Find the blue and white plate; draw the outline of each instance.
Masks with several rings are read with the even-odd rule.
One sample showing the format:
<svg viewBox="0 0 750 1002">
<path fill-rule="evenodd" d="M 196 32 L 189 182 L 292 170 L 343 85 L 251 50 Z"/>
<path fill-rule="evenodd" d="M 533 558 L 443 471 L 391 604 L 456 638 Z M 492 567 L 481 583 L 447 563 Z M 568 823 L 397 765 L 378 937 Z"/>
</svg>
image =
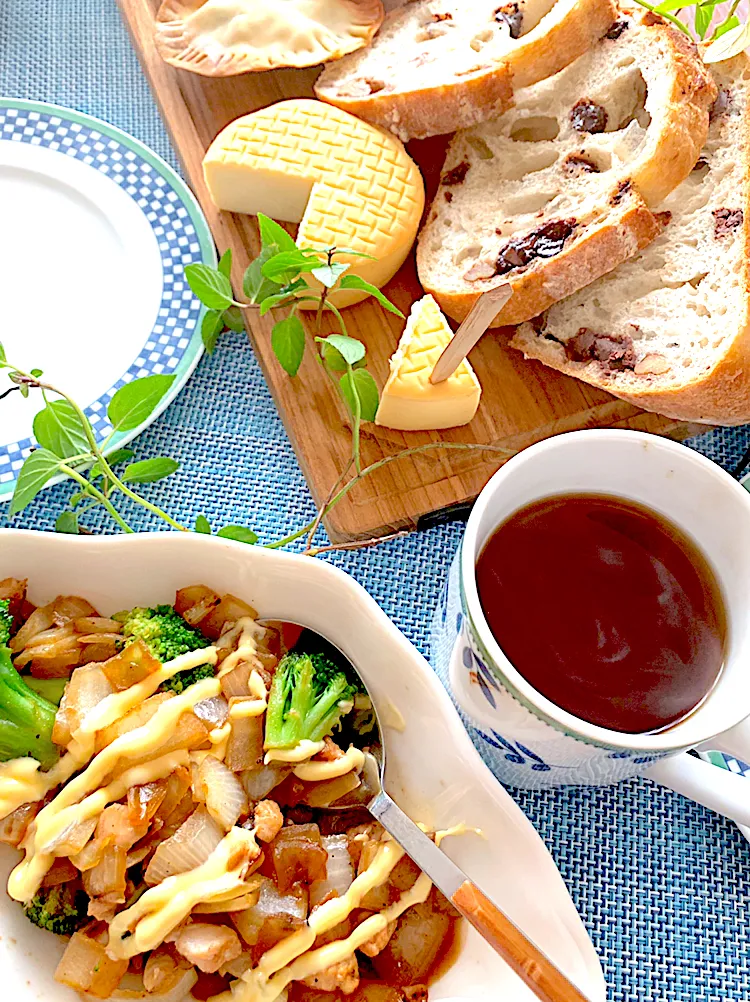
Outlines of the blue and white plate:
<svg viewBox="0 0 750 1002">
<path fill-rule="evenodd" d="M 140 142 L 111 126 L 79 112 L 30 101 L 0 98 L 0 338 L 9 360 L 23 369 L 42 368 L 45 378 L 83 405 L 100 441 L 112 431 L 106 416 L 107 404 L 117 389 L 134 378 L 159 373 L 177 377 L 158 409 L 140 428 L 114 436 L 107 448 L 120 446 L 134 437 L 170 403 L 187 380 L 202 354 L 200 331 L 202 308 L 184 280 L 184 267 L 191 263 L 216 261 L 214 245 L 205 218 L 189 189 L 167 164 Z M 34 445 L 31 422 L 43 403 L 40 395 L 12 393 L 0 401 L 0 501 L 11 497 L 19 468 Z M 0 395 L 11 384 L 0 373 Z"/>
</svg>

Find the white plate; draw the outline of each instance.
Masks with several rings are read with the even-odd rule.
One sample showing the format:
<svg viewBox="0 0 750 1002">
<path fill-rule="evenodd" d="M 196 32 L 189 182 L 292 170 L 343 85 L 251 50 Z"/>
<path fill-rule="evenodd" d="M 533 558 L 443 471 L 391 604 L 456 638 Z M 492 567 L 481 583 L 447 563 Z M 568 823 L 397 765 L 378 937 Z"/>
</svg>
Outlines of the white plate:
<svg viewBox="0 0 750 1002">
<path fill-rule="evenodd" d="M 159 373 L 177 376 L 159 411 L 175 397 L 203 352 L 199 333 L 202 310 L 183 279 L 185 264 L 216 259 L 206 221 L 189 190 L 165 162 L 132 137 L 81 113 L 28 101 L 1 99 L 0 106 L 0 271 L 3 293 L 0 299 L 0 337 L 9 359 L 23 369 L 42 368 L 47 381 L 62 388 L 84 406 L 100 441 L 110 432 L 105 409 L 115 390 L 136 377 Z M 20 465 L 32 447 L 32 417 L 44 404 L 39 393 L 25 400 L 16 391 L 0 401 L 0 499 L 10 497 Z M 112 448 L 132 439 L 144 426 L 113 438 Z M 11 385 L 2 373 L 0 394 Z"/>
<path fill-rule="evenodd" d="M 343 572 L 321 561 L 195 534 L 159 534 L 92 538 L 0 529 L 0 579 L 6 576 L 29 577 L 31 599 L 40 604 L 63 592 L 87 597 L 105 615 L 126 607 L 172 601 L 176 588 L 201 581 L 220 592 L 230 591 L 253 604 L 264 616 L 301 623 L 325 635 L 355 663 L 380 704 L 391 703 L 407 721 L 404 730 L 389 729 L 387 789 L 411 816 L 440 828 L 462 821 L 483 831 L 484 839 L 470 834 L 445 841 L 446 851 L 505 909 L 513 920 L 573 979 L 592 1002 L 604 1002 L 606 991 L 598 959 L 553 860 L 532 825 L 483 764 L 466 733 L 447 694 L 423 658 L 357 583 Z M 0 904 L 0 962 L 7 996 L 15 1002 L 72 1002 L 74 995 L 53 982 L 52 972 L 61 948 L 57 940 L 30 925 L 17 905 L 6 898 Z M 431 1002 L 465 999 L 531 1002 L 533 995 L 471 929 L 462 940 L 457 962 L 432 985 Z M 2 855 L 3 877 L 17 854 Z"/>
</svg>

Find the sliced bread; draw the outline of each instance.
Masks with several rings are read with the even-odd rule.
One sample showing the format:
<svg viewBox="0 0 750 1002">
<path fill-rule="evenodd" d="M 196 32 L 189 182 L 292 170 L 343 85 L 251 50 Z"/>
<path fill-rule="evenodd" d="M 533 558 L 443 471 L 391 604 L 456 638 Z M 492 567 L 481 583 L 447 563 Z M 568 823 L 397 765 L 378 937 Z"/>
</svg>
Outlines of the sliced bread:
<svg viewBox="0 0 750 1002">
<path fill-rule="evenodd" d="M 496 326 L 526 321 L 606 273 L 647 245 L 661 231 L 662 219 L 651 210 L 690 173 L 706 138 L 710 106 L 717 95 L 715 86 L 694 45 L 683 34 L 641 7 L 623 6 L 608 34 L 577 60 L 554 77 L 517 92 L 515 107 L 498 118 L 457 134 L 448 150 L 440 185 L 419 241 L 417 258 L 420 281 L 451 318 L 464 319 L 479 294 L 507 280 L 514 294 L 492 324 Z"/>
<path fill-rule="evenodd" d="M 525 86 L 552 74 L 571 62 L 606 32 L 615 19 L 614 0 L 470 0 L 413 0 L 389 13 L 371 45 L 326 67 L 314 87 L 317 97 L 389 130 L 404 141 L 452 132 L 501 113 L 512 104 L 512 88 Z"/>
<path fill-rule="evenodd" d="M 678 419 L 731 425 L 750 421 L 750 86 L 750 61 L 743 55 L 711 67 L 720 89 L 704 149 L 693 171 L 660 207 L 672 216 L 663 233 L 641 253 L 583 291 L 558 304 L 532 324 L 522 324 L 510 344 L 534 358 L 643 407 Z"/>
</svg>

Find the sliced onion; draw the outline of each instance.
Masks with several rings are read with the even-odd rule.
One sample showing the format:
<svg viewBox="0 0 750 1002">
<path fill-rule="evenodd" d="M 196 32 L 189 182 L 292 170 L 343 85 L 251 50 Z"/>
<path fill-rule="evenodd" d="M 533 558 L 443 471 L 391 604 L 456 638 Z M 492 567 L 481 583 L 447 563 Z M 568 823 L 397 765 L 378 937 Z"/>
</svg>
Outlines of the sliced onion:
<svg viewBox="0 0 750 1002">
<path fill-rule="evenodd" d="M 228 831 L 235 825 L 240 816 L 248 813 L 249 807 L 245 790 L 236 775 L 222 762 L 209 754 L 204 759 L 199 770 L 199 784 L 205 796 L 206 807 L 210 815 Z"/>
<path fill-rule="evenodd" d="M 83 821 L 70 823 L 46 845 L 39 847 L 39 851 L 58 856 L 71 856 L 80 852 L 92 836 L 97 824 L 97 817 Z"/>
<path fill-rule="evenodd" d="M 99 663 L 109 660 L 117 654 L 117 650 L 119 637 L 107 634 L 95 634 L 78 636 L 78 642 L 80 649 L 80 664 Z"/>
<path fill-rule="evenodd" d="M 220 596 L 211 589 L 203 585 L 192 585 L 177 591 L 174 607 L 178 614 L 183 617 L 189 625 L 197 626 L 201 621 L 220 601 Z"/>
<path fill-rule="evenodd" d="M 200 807 L 184 822 L 173 836 L 160 843 L 146 870 L 145 878 L 146 884 L 155 885 L 170 876 L 194 869 L 203 864 L 220 843 L 225 834 L 204 808 Z"/>
<path fill-rule="evenodd" d="M 140 704 L 106 727 L 97 732 L 96 739 L 96 747 L 97 753 L 123 735 L 146 724 L 154 715 L 163 703 L 172 698 L 174 694 L 167 692 L 157 692 Z"/>
<path fill-rule="evenodd" d="M 240 777 L 243 786 L 250 801 L 256 802 L 265 798 L 271 790 L 284 780 L 291 771 L 292 767 L 274 764 L 243 772 Z"/>
<path fill-rule="evenodd" d="M 200 631 L 210 638 L 215 640 L 219 638 L 224 628 L 232 625 L 242 618 L 257 619 L 258 615 L 257 611 L 245 602 L 230 594 L 226 594 L 221 598 L 220 602 L 211 609 L 208 614 L 200 620 Z M 184 618 L 188 619 L 188 613 Z"/>
<path fill-rule="evenodd" d="M 263 878 L 259 874 L 254 874 L 244 882 L 245 890 L 234 897 L 227 899 L 223 898 L 202 903 L 193 908 L 192 914 L 212 914 L 244 911 L 257 903 Z"/>
<path fill-rule="evenodd" d="M 255 716 L 240 716 L 232 717 L 232 727 L 226 750 L 225 761 L 228 768 L 234 772 L 241 772 L 258 767 L 263 762 L 264 720 L 262 715 Z M 239 701 L 234 697 L 230 700 L 232 705 Z"/>
<path fill-rule="evenodd" d="M 52 865 L 45 875 L 42 882 L 42 887 L 51 887 L 70 882 L 78 878 L 78 872 L 68 857 L 61 857 L 55 859 Z"/>
<path fill-rule="evenodd" d="M 301 802 L 311 807 L 318 808 L 327 807 L 339 800 L 362 784 L 359 777 L 354 771 L 339 777 L 311 784 L 307 787 Z"/>
<path fill-rule="evenodd" d="M 41 803 L 31 803 L 22 805 L 0 821 L 0 841 L 14 847 L 18 846 L 24 838 L 29 825 L 41 808 Z"/>
<path fill-rule="evenodd" d="M 79 728 L 88 712 L 114 691 L 99 665 L 91 664 L 76 669 L 72 674 L 63 694 L 56 717 L 52 737 L 55 743 L 65 746 L 69 743 L 73 732 Z"/>
<path fill-rule="evenodd" d="M 238 697 L 238 698 L 250 696 L 249 679 L 253 667 L 247 662 L 243 662 L 231 671 L 221 677 L 221 686 L 223 691 L 227 698 Z"/>
<path fill-rule="evenodd" d="M 275 884 L 269 878 L 264 878 L 257 903 L 243 912 L 231 913 L 231 919 L 241 936 L 250 947 L 256 945 L 261 932 L 270 933 L 270 926 L 277 927 L 279 932 L 285 934 L 304 924 L 307 918 L 308 902 L 306 894 L 297 893 L 281 894 Z"/>
<path fill-rule="evenodd" d="M 219 695 L 196 703 L 193 707 L 193 712 L 200 720 L 211 728 L 218 727 L 225 723 L 229 714 L 229 707 L 227 701 Z"/>
<path fill-rule="evenodd" d="M 64 624 L 82 617 L 99 617 L 98 613 L 94 606 L 85 599 L 79 596 L 57 596 L 49 606 L 53 613 L 55 622 L 59 624 Z"/>
<path fill-rule="evenodd" d="M 116 691 L 122 691 L 139 682 L 158 670 L 162 665 L 151 653 L 142 640 L 136 640 L 103 664 L 101 669 Z"/>
<path fill-rule="evenodd" d="M 11 640 L 9 645 L 12 651 L 17 652 L 22 651 L 35 636 L 53 626 L 54 620 L 54 613 L 49 605 L 37 609 L 31 614 L 15 636 Z"/>
<path fill-rule="evenodd" d="M 139 975 L 127 973 L 121 980 L 120 987 L 114 990 L 108 997 L 115 1002 L 136 1002 L 136 1000 L 148 1000 L 148 1002 L 185 1002 L 190 996 L 191 990 L 199 978 L 196 971 L 192 968 L 178 968 L 174 981 L 171 985 L 158 992 L 147 992 Z M 83 992 L 80 997 L 90 1002 L 101 1002 L 100 997 L 89 993 Z"/>
<path fill-rule="evenodd" d="M 120 904 L 125 901 L 126 873 L 126 848 L 109 844 L 96 866 L 83 873 L 83 883 L 86 893 L 92 898 L 110 896 Z"/>
<path fill-rule="evenodd" d="M 321 837 L 321 844 L 328 854 L 327 869 L 327 875 L 325 880 L 316 881 L 311 885 L 310 894 L 310 902 L 312 908 L 332 893 L 338 896 L 343 896 L 349 888 L 354 878 L 352 862 L 348 846 L 348 837 L 344 834 Z"/>
<path fill-rule="evenodd" d="M 119 635 L 122 631 L 122 624 L 116 620 L 102 617 L 89 616 L 87 617 L 79 617 L 73 621 L 73 627 L 76 632 L 83 635 L 98 634 L 106 634 Z"/>
<path fill-rule="evenodd" d="M 166 780 L 159 780 L 139 786 L 131 787 L 128 791 L 127 798 L 128 820 L 133 825 L 148 824 L 154 816 L 166 798 L 168 787 Z"/>
<path fill-rule="evenodd" d="M 87 997 L 92 999 L 109 999 L 117 988 L 127 970 L 128 960 L 113 960 L 107 955 L 105 946 L 82 931 L 75 933 L 70 940 L 55 973 L 55 979 L 77 991 L 90 993 Z"/>
<path fill-rule="evenodd" d="M 183 767 L 178 769 L 166 779 L 166 795 L 156 811 L 152 820 L 154 829 L 157 830 L 163 827 L 166 822 L 186 796 L 190 786 L 190 775 L 187 769 Z"/>
</svg>

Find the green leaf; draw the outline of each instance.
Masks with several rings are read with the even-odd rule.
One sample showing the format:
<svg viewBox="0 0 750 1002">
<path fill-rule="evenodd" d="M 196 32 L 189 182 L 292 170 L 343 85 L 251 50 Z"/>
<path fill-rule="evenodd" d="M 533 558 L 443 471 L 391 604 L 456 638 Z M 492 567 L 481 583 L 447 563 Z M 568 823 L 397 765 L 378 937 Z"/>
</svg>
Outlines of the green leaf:
<svg viewBox="0 0 750 1002">
<path fill-rule="evenodd" d="M 7 359 L 6 353 L 2 342 L 0 342 L 0 363 L 6 363 Z"/>
<path fill-rule="evenodd" d="M 258 220 L 262 249 L 275 247 L 274 253 L 281 251 L 298 249 L 295 240 L 284 228 L 264 214 L 258 213 Z"/>
<path fill-rule="evenodd" d="M 233 306 L 224 311 L 222 318 L 224 324 L 231 330 L 239 333 L 245 330 L 242 312 L 238 307 Z"/>
<path fill-rule="evenodd" d="M 708 7 L 700 3 L 695 9 L 695 29 L 700 38 L 704 39 L 709 28 L 714 14 L 714 6 Z"/>
<path fill-rule="evenodd" d="M 232 304 L 233 294 L 229 278 L 219 270 L 203 264 L 190 264 L 185 267 L 184 272 L 189 285 L 195 296 L 207 307 L 214 310 L 223 310 Z"/>
<path fill-rule="evenodd" d="M 733 15 L 724 22 L 719 25 L 715 30 L 712 36 L 712 41 L 720 37 L 727 32 L 738 26 L 741 23 L 739 19 L 736 15 Z"/>
<path fill-rule="evenodd" d="M 327 344 L 335 348 L 345 361 L 352 365 L 360 361 L 365 357 L 366 351 L 365 345 L 360 341 L 346 335 L 338 334 L 332 334 L 327 337 L 316 337 L 316 341 L 322 344 Z"/>
<path fill-rule="evenodd" d="M 224 319 L 224 314 L 219 310 L 209 310 L 204 315 L 201 326 L 201 337 L 204 347 L 210 356 L 215 349 L 218 338 L 225 326 Z"/>
<path fill-rule="evenodd" d="M 47 449 L 39 448 L 34 451 L 27 457 L 19 473 L 16 485 L 8 513 L 12 516 L 20 512 L 27 507 L 53 476 L 59 471 L 60 459 Z"/>
<path fill-rule="evenodd" d="M 29 397 L 29 385 L 24 382 L 18 382 L 17 384 L 19 388 L 22 397 L 25 399 Z"/>
<path fill-rule="evenodd" d="M 339 289 L 358 289 L 367 292 L 371 295 L 387 310 L 403 319 L 405 319 L 403 314 L 395 305 L 391 303 L 379 289 L 359 276 L 351 274 L 344 276 L 340 282 Z"/>
<path fill-rule="evenodd" d="M 279 252 L 276 246 L 263 248 L 259 256 L 252 261 L 246 270 L 243 280 L 243 292 L 252 303 L 261 303 L 270 296 L 278 293 L 281 287 L 278 283 L 266 279 L 262 272 L 262 266 Z"/>
<path fill-rule="evenodd" d="M 666 0 L 654 8 L 655 13 L 667 13 L 692 6 L 697 6 L 702 0 Z"/>
<path fill-rule="evenodd" d="M 122 475 L 122 480 L 131 483 L 149 483 L 161 480 L 173 474 L 179 469 L 180 465 L 177 461 L 168 457 L 156 457 L 129 464 Z"/>
<path fill-rule="evenodd" d="M 292 377 L 296 376 L 303 358 L 305 347 L 305 332 L 302 324 L 297 315 L 293 314 L 285 319 L 275 324 L 272 330 L 271 342 L 274 353 L 285 372 Z"/>
<path fill-rule="evenodd" d="M 211 534 L 211 527 L 209 522 L 204 515 L 199 515 L 196 519 L 194 532 L 201 534 Z"/>
<path fill-rule="evenodd" d="M 750 20 L 746 23 L 735 26 L 710 43 L 703 53 L 704 62 L 709 64 L 726 60 L 738 55 L 750 44 Z"/>
<path fill-rule="evenodd" d="M 352 414 L 356 413 L 354 396 L 355 392 L 359 398 L 360 404 L 360 416 L 362 421 L 374 421 L 379 403 L 379 391 L 373 376 L 365 369 L 359 369 L 341 376 L 339 383 L 341 392 Z"/>
<path fill-rule="evenodd" d="M 334 262 L 330 265 L 326 264 L 311 269 L 310 274 L 328 288 L 332 288 L 343 274 L 349 269 L 350 265 L 348 264 Z"/>
<path fill-rule="evenodd" d="M 30 375 L 35 378 L 40 378 L 43 374 L 43 370 L 36 368 L 30 370 Z"/>
<path fill-rule="evenodd" d="M 111 467 L 115 466 L 132 458 L 134 454 L 133 450 L 125 448 L 115 450 L 106 457 L 108 465 Z M 88 474 L 90 481 L 99 476 L 103 475 L 103 470 L 99 461 L 95 461 Z"/>
<path fill-rule="evenodd" d="M 294 251 L 282 251 L 271 257 L 262 265 L 261 270 L 264 277 L 272 281 L 279 283 L 283 286 L 296 280 L 303 271 L 309 270 L 311 266 L 316 267 L 320 262 L 318 256 L 312 257 L 295 248 Z"/>
<path fill-rule="evenodd" d="M 349 366 L 338 350 L 328 343 L 321 344 L 321 355 L 326 366 L 330 371 L 340 373 L 347 372 Z M 365 366 L 367 361 L 363 360 L 355 364 L 354 368 Z"/>
<path fill-rule="evenodd" d="M 79 524 L 77 515 L 72 511 L 62 511 L 56 520 L 55 525 L 55 531 L 59 533 L 70 534 L 79 534 Z"/>
<path fill-rule="evenodd" d="M 300 278 L 282 287 L 278 293 L 266 297 L 260 304 L 260 315 L 263 316 L 272 309 L 282 304 L 290 302 L 295 297 L 297 292 L 309 289 L 307 282 Z"/>
<path fill-rule="evenodd" d="M 232 256 L 232 252 L 231 248 L 228 248 L 221 257 L 218 264 L 218 270 L 229 279 L 231 278 Z"/>
<path fill-rule="evenodd" d="M 169 375 L 158 374 L 137 379 L 122 386 L 113 396 L 107 411 L 109 419 L 116 431 L 128 431 L 137 428 L 152 414 L 172 385 L 176 377 Z"/>
<path fill-rule="evenodd" d="M 245 527 L 238 525 L 228 525 L 218 530 L 217 534 L 219 537 L 231 539 L 240 542 L 248 544 L 255 544 L 258 540 L 257 534 Z"/>
<path fill-rule="evenodd" d="M 71 404 L 65 399 L 51 401 L 35 417 L 33 423 L 34 436 L 41 447 L 61 458 L 66 458 L 90 452 L 91 447 L 79 417 Z"/>
</svg>

